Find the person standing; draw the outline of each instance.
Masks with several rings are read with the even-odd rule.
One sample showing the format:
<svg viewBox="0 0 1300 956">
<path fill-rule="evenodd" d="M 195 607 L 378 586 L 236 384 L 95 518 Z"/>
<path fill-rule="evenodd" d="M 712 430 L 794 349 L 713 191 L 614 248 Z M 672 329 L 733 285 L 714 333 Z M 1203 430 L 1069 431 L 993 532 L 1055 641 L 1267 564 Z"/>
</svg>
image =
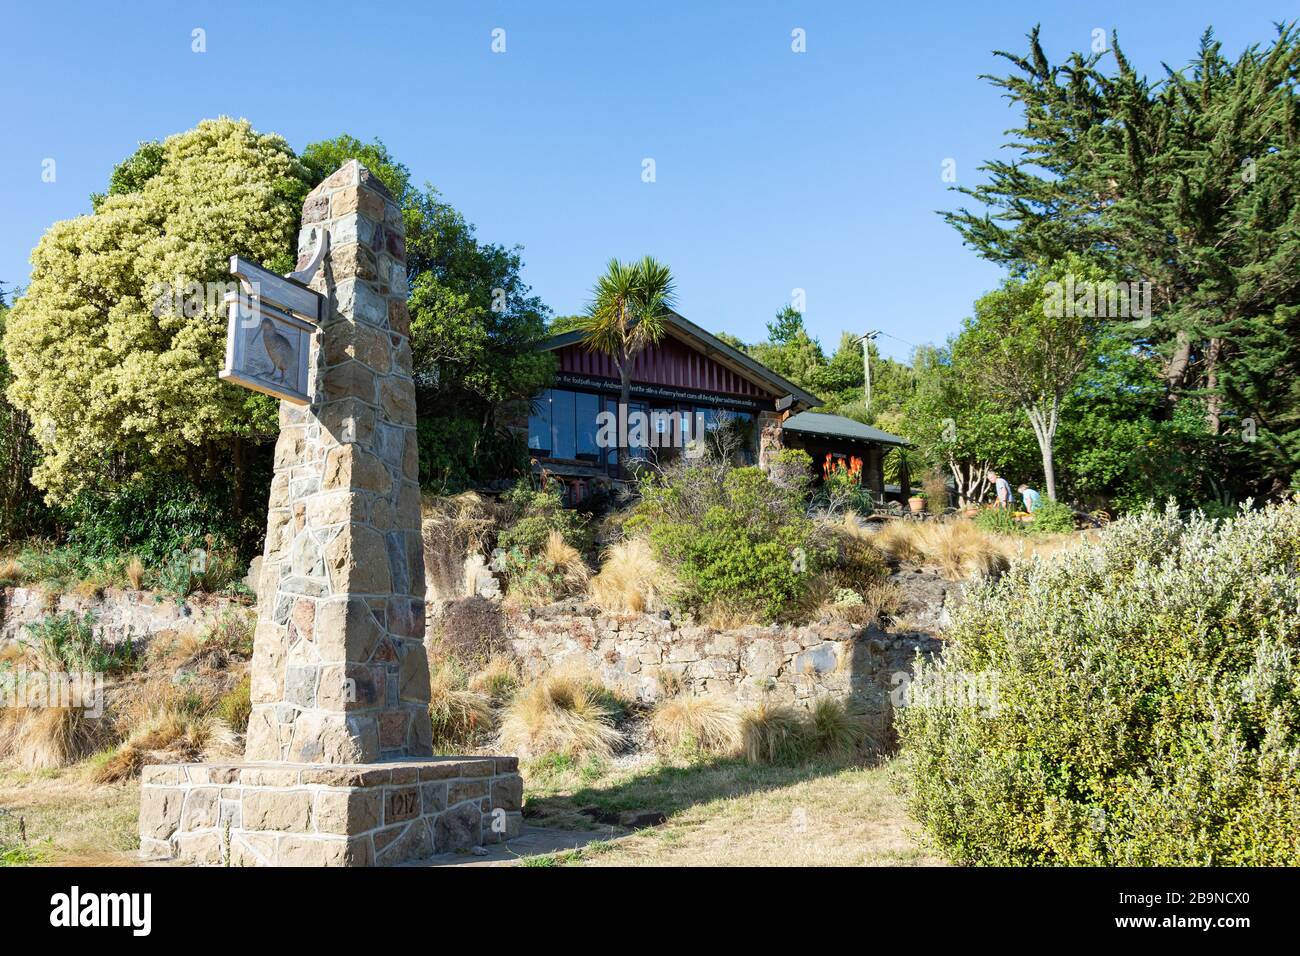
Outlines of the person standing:
<svg viewBox="0 0 1300 956">
<path fill-rule="evenodd" d="M 1025 505 L 1025 510 L 1032 515 L 1037 511 L 1041 504 L 1041 495 L 1034 489 L 1025 484 L 1022 484 L 1017 488 L 1022 497 Z"/>
<path fill-rule="evenodd" d="M 994 485 L 996 493 L 996 507 L 1003 509 L 1010 509 L 1012 500 L 1012 493 L 1009 483 L 994 471 L 990 470 L 986 476 L 987 480 Z"/>
</svg>

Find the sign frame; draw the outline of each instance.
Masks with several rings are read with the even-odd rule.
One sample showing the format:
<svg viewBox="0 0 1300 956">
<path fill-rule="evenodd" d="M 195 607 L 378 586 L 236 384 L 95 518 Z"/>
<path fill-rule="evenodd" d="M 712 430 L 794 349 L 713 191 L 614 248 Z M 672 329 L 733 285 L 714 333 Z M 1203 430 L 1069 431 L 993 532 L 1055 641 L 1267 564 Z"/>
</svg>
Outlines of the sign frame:
<svg viewBox="0 0 1300 956">
<path fill-rule="evenodd" d="M 217 376 L 222 380 L 299 405 L 310 405 L 312 401 L 313 370 L 311 366 L 313 353 L 312 342 L 320 327 L 257 299 L 249 300 L 238 293 L 228 293 L 225 298 L 228 308 L 228 322 L 225 365 Z M 252 340 L 270 333 L 287 340 L 293 351 L 293 386 L 286 379 L 282 382 L 250 373 Z M 244 333 L 255 325 L 258 329 L 251 337 Z"/>
</svg>

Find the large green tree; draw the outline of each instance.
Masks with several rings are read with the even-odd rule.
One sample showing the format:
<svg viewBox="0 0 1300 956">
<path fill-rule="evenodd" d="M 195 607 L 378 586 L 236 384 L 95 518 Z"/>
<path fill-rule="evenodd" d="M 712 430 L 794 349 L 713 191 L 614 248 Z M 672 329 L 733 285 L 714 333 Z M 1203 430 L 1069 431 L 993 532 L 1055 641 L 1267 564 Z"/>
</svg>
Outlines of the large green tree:
<svg viewBox="0 0 1300 956">
<path fill-rule="evenodd" d="M 29 482 L 35 460 L 35 449 L 29 422 L 24 412 L 10 403 L 4 396 L 4 391 L 12 381 L 12 375 L 2 353 L 0 353 L 0 545 L 7 544 L 34 530 L 39 521 L 44 515 L 44 509 Z M 0 338 L 3 337 L 9 311 L 3 290 L 0 286 Z"/>
<path fill-rule="evenodd" d="M 967 320 L 958 339 L 959 347 L 977 371 L 983 391 L 993 403 L 1018 408 L 1028 419 L 1039 445 L 1046 493 L 1051 500 L 1056 500 L 1055 441 L 1064 401 L 1096 357 L 1096 319 L 1073 309 L 1051 309 L 1048 283 L 1064 286 L 1069 277 L 1081 285 L 1105 280 L 1101 271 L 1070 255 L 1055 265 L 1034 270 L 1024 279 L 1011 279 L 976 302 L 974 318 Z"/>
<path fill-rule="evenodd" d="M 176 471 L 200 479 L 242 468 L 244 444 L 263 440 L 277 429 L 274 402 L 216 379 L 224 351 L 226 320 L 219 293 L 230 280 L 227 259 L 234 253 L 284 273 L 293 267 L 292 253 L 301 204 L 308 189 L 307 172 L 282 137 L 256 132 L 247 121 L 222 118 L 169 138 L 159 148 L 149 144 L 115 173 L 108 195 L 97 199 L 95 213 L 53 224 L 33 252 L 31 281 L 6 322 L 3 348 L 13 376 L 5 394 L 29 419 L 41 456 L 31 478 L 52 500 L 67 501 L 85 491 L 104 492 L 149 475 Z"/>
<path fill-rule="evenodd" d="M 904 405 L 899 420 L 900 433 L 908 438 L 920 463 L 952 477 L 954 490 L 962 504 L 981 501 L 989 489 L 985 475 L 991 467 L 1008 476 L 1027 476 L 1036 463 L 1035 442 L 1025 417 L 1013 406 L 992 399 L 983 381 L 975 354 L 956 337 L 942 347 L 922 346 L 914 350 L 912 368 L 915 384 Z M 917 471 L 914 460 L 910 469 Z"/>
<path fill-rule="evenodd" d="M 1185 420 L 1193 410 L 1206 418 L 1202 439 L 1186 437 L 1180 451 L 1215 462 L 1239 494 L 1279 493 L 1300 467 L 1300 245 L 1300 33 L 1293 24 L 1280 25 L 1271 43 L 1250 47 L 1231 61 L 1208 30 L 1186 69 L 1168 69 L 1156 83 L 1136 73 L 1114 36 L 1106 53 L 1075 54 L 1056 66 L 1049 61 L 1034 29 L 1026 56 L 999 52 L 1015 69 L 1007 76 L 990 76 L 1023 117 L 1008 145 L 1013 158 L 986 163 L 987 181 L 960 189 L 984 208 L 949 211 L 947 218 L 979 253 L 1024 275 L 1034 264 L 1075 252 L 1102 264 L 1114 279 L 1150 281 L 1154 310 L 1151 320 L 1127 327 L 1132 342 L 1157 368 L 1165 389 L 1162 417 Z"/>
</svg>

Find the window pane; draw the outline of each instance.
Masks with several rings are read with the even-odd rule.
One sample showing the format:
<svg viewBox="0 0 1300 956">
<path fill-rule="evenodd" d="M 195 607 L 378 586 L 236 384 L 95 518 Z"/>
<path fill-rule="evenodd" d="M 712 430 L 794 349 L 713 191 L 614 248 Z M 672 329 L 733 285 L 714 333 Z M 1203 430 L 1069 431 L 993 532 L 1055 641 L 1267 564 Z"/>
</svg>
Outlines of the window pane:
<svg viewBox="0 0 1300 956">
<path fill-rule="evenodd" d="M 552 390 L 551 421 L 553 441 L 552 446 L 552 457 L 564 459 L 574 459 L 576 452 L 575 406 L 575 393 L 562 390 Z"/>
<path fill-rule="evenodd" d="M 530 450 L 549 452 L 551 445 L 551 403 L 550 399 L 551 391 L 546 389 L 539 397 L 535 404 L 536 408 L 530 413 L 528 427 L 528 445 Z"/>
<path fill-rule="evenodd" d="M 632 459 L 641 459 L 646 457 L 645 445 L 650 439 L 650 425 L 647 405 L 643 403 L 628 403 L 628 457 Z"/>
<path fill-rule="evenodd" d="M 596 442 L 597 430 L 597 417 L 601 403 L 599 396 L 588 393 L 576 393 L 575 404 L 577 439 L 577 454 L 582 455 L 599 456 Z"/>
<path fill-rule="evenodd" d="M 610 447 L 606 450 L 605 457 L 608 465 L 616 465 L 617 461 L 618 415 L 618 405 L 617 398 L 605 397 L 602 403 L 605 411 L 610 413 L 613 417 L 614 426 L 612 431 L 613 441 Z"/>
</svg>

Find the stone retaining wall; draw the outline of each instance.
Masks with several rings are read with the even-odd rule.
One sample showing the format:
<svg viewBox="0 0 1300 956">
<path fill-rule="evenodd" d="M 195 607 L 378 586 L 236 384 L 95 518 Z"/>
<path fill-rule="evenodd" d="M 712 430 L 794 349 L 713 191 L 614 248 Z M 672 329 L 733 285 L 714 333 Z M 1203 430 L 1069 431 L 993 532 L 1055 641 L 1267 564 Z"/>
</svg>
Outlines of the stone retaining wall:
<svg viewBox="0 0 1300 956">
<path fill-rule="evenodd" d="M 231 598 L 203 594 L 181 602 L 149 591 L 125 589 L 105 589 L 100 596 L 64 594 L 53 597 L 40 587 L 6 587 L 0 594 L 0 648 L 19 640 L 23 628 L 52 613 L 73 613 L 79 616 L 93 615 L 93 630 L 105 643 L 115 644 L 128 640 L 142 644 L 160 633 L 204 629 L 215 624 L 229 611 L 248 612 L 248 604 Z"/>
<path fill-rule="evenodd" d="M 355 866 L 390 865 L 513 838 L 522 830 L 522 783 L 514 757 L 480 757 L 353 765 L 253 764 L 194 764 L 147 767 L 143 769 L 140 826 L 142 858 L 207 865 L 260 866 Z"/>
<path fill-rule="evenodd" d="M 605 684 L 627 696 L 648 703 L 679 691 L 692 695 L 719 695 L 747 703 L 766 701 L 809 707 L 816 698 L 827 694 L 852 701 L 858 709 L 886 724 L 891 707 L 891 696 L 908 682 L 917 653 L 930 658 L 939 652 L 943 642 L 925 632 L 894 633 L 837 622 L 816 623 L 803 626 L 752 626 L 726 632 L 703 626 L 681 626 L 670 620 L 643 614 L 606 614 L 588 605 L 560 604 L 505 616 L 505 638 L 527 677 L 574 665 L 595 672 Z"/>
</svg>

